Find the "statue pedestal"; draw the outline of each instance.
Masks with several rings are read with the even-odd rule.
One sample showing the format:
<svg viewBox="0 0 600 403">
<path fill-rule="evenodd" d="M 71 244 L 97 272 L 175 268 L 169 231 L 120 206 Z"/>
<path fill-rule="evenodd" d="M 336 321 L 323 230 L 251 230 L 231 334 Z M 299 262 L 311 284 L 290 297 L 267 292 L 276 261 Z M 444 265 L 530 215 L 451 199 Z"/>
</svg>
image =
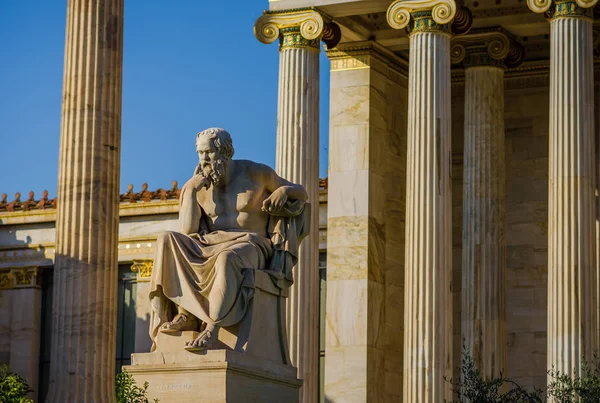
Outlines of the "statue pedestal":
<svg viewBox="0 0 600 403">
<path fill-rule="evenodd" d="M 157 398 L 161 403 L 176 402 L 180 403 L 191 402 L 298 402 L 302 381 L 297 378 L 297 368 L 289 364 L 287 340 L 285 336 L 285 299 L 287 292 L 276 287 L 267 273 L 257 270 L 254 274 L 254 294 L 249 304 L 247 312 L 241 322 L 233 326 L 220 328 L 216 337 L 216 349 L 190 353 L 184 349 L 185 343 L 196 338 L 200 334 L 192 330 L 167 334 L 158 331 L 156 338 L 156 351 L 149 353 L 133 353 L 131 365 L 122 368 L 132 375 L 139 387 L 147 381 L 149 385 L 147 392 L 150 401 Z"/>
<path fill-rule="evenodd" d="M 147 393 L 149 400 L 158 399 L 161 403 L 174 402 L 184 403 L 189 402 L 250 402 L 254 401 L 279 402 L 297 402 L 302 381 L 297 378 L 297 370 L 293 366 L 279 364 L 241 352 L 226 350 L 212 350 L 195 353 L 180 350 L 175 352 L 132 353 L 132 365 L 123 367 L 124 370 L 133 376 L 140 387 L 145 381 L 149 382 Z"/>
</svg>

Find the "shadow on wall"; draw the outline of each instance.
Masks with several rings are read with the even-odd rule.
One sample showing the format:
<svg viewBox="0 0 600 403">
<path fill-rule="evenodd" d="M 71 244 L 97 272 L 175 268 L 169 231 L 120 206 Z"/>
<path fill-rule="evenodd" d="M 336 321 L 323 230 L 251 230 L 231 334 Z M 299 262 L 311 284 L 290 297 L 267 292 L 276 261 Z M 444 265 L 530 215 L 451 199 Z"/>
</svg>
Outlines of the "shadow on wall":
<svg viewBox="0 0 600 403">
<path fill-rule="evenodd" d="M 40 319 L 41 297 L 37 282 L 39 278 L 38 268 L 42 268 L 45 254 L 45 247 L 32 245 L 32 236 L 18 236 L 15 225 L 7 225 L 4 220 L 0 219 L 0 364 L 7 364 L 11 370 L 25 379 L 30 387 L 35 391 L 39 390 L 38 377 L 38 369 L 40 349 Z M 28 393 L 28 398 L 36 398 L 37 392 Z M 28 262 L 35 261 L 35 265 Z"/>
<path fill-rule="evenodd" d="M 148 299 L 149 282 L 138 282 L 136 278 L 136 273 L 131 271 L 131 264 L 119 264 L 119 278 L 117 308 L 117 338 L 116 361 L 116 373 L 122 372 L 122 365 L 131 365 L 131 354 L 139 352 L 150 352 L 151 342 L 149 334 L 150 314 L 150 307 Z"/>
<path fill-rule="evenodd" d="M 136 334 L 135 353 L 146 353 L 150 351 L 152 345 L 152 341 L 149 334 L 150 320 L 150 314 L 146 313 L 144 318 L 138 316 L 136 320 Z"/>
</svg>

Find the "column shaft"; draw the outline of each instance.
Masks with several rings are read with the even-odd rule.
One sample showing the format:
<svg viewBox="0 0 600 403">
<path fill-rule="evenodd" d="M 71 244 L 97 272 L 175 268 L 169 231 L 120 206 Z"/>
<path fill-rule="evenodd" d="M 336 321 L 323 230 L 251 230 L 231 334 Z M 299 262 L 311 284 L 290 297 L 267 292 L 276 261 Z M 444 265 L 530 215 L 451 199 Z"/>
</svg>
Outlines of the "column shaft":
<svg viewBox="0 0 600 403">
<path fill-rule="evenodd" d="M 300 247 L 298 262 L 294 270 L 294 282 L 287 300 L 287 330 L 292 364 L 298 368 L 298 375 L 304 382 L 301 391 L 300 402 L 315 402 L 318 394 L 318 326 L 319 320 L 318 225 L 319 133 L 319 49 L 310 47 L 284 48 L 280 53 L 276 170 L 283 177 L 295 183 L 303 185 L 308 192 L 311 209 L 310 235 L 305 239 Z"/>
<path fill-rule="evenodd" d="M 47 402 L 108 402 L 114 400 L 117 272 L 118 210 L 120 157 L 122 60 L 123 27 L 123 0 L 70 0 L 68 4 L 59 171 L 56 253 L 50 388 Z"/>
<path fill-rule="evenodd" d="M 451 177 L 450 44 L 450 34 L 439 32 L 414 32 L 410 37 L 409 90 L 407 167 L 406 258 L 405 291 L 404 402 L 439 402 L 451 398 L 450 384 L 444 381 L 444 376 L 451 377 L 452 363 L 451 343 L 452 331 L 452 308 L 451 285 L 452 272 L 451 243 Z"/>
<path fill-rule="evenodd" d="M 503 67 L 476 66 L 467 68 L 465 74 L 465 124 L 463 198 L 462 315 L 462 338 L 477 367 L 485 378 L 498 377 L 501 371 L 506 370 L 505 266 L 505 199 L 504 102 Z"/>
<path fill-rule="evenodd" d="M 548 323 L 548 369 L 554 368 L 564 373 L 580 374 L 582 357 L 591 359 L 597 345 L 597 307 L 595 259 L 595 192 L 593 69 L 592 36 L 592 19 L 567 17 L 552 19 L 551 25 L 550 115 L 549 152 L 549 190 Z"/>
</svg>

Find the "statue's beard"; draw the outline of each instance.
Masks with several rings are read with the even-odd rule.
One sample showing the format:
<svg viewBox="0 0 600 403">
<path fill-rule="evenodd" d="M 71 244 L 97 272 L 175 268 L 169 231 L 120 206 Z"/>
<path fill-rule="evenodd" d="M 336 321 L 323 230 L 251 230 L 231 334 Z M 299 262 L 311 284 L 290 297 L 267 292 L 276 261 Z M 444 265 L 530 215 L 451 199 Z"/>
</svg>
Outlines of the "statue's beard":
<svg viewBox="0 0 600 403">
<path fill-rule="evenodd" d="M 203 168 L 203 173 L 211 182 L 214 186 L 218 186 L 221 184 L 226 172 L 227 166 L 228 161 L 224 158 L 220 158 L 207 164 Z"/>
</svg>

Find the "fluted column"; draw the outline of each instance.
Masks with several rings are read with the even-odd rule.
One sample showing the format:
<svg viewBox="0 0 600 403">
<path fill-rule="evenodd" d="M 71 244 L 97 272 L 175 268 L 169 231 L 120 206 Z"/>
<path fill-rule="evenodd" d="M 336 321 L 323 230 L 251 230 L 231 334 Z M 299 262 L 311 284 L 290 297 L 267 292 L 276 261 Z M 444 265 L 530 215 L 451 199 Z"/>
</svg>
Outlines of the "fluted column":
<svg viewBox="0 0 600 403">
<path fill-rule="evenodd" d="M 580 375 L 582 358 L 591 360 L 598 348 L 597 319 L 597 283 L 595 247 L 595 192 L 593 66 L 592 29 L 592 8 L 598 0 L 558 1 L 528 0 L 529 7 L 536 12 L 547 12 L 551 18 L 550 113 L 549 138 L 549 211 L 548 234 L 548 369 L 554 369 L 569 374 Z"/>
<path fill-rule="evenodd" d="M 292 364 L 298 368 L 298 377 L 304 381 L 300 393 L 300 402 L 315 402 L 318 396 L 319 310 L 318 236 L 319 128 L 319 63 L 320 41 L 323 36 L 329 37 L 336 33 L 339 41 L 339 29 L 332 27 L 328 18 L 313 8 L 308 10 L 268 12 L 258 19 L 255 26 L 255 34 L 262 43 L 271 43 L 279 38 L 279 86 L 278 101 L 276 171 L 284 178 L 304 186 L 308 193 L 311 210 L 310 234 L 303 242 L 299 251 L 298 262 L 294 270 L 294 282 L 286 303 L 286 326 Z"/>
<path fill-rule="evenodd" d="M 399 0 L 390 5 L 386 19 L 393 28 L 401 29 L 410 24 L 409 96 L 407 141 L 406 238 L 404 350 L 404 402 L 440 402 L 451 397 L 450 384 L 443 379 L 452 375 L 452 305 L 451 286 L 452 270 L 451 215 L 451 180 L 450 41 L 451 37 L 449 24 L 456 14 L 456 5 L 453 0 L 442 0 L 426 2 L 419 0 Z"/>
<path fill-rule="evenodd" d="M 463 207 L 462 307 L 461 311 L 462 327 L 461 333 L 464 345 L 472 356 L 476 366 L 486 378 L 496 377 L 506 366 L 505 266 L 505 184 L 504 161 L 504 119 L 503 68 L 489 66 L 468 67 L 465 72 L 465 130 L 464 153 Z"/>
<path fill-rule="evenodd" d="M 120 154 L 122 53 L 123 33 L 123 0 L 68 0 L 59 172 L 56 250 L 54 283 L 53 329 L 49 402 L 114 402 L 114 390 L 116 327 L 118 213 Z"/>
<path fill-rule="evenodd" d="M 487 28 L 483 30 L 472 30 L 469 35 L 454 39 L 452 43 L 452 62 L 462 64 L 465 68 L 464 165 L 463 188 L 462 296 L 461 318 L 463 343 L 484 378 L 494 378 L 506 372 L 506 347 L 505 277 L 505 163 L 504 140 L 504 73 L 505 63 L 512 67 L 521 63 L 524 57 L 523 49 L 499 28 Z"/>
</svg>

